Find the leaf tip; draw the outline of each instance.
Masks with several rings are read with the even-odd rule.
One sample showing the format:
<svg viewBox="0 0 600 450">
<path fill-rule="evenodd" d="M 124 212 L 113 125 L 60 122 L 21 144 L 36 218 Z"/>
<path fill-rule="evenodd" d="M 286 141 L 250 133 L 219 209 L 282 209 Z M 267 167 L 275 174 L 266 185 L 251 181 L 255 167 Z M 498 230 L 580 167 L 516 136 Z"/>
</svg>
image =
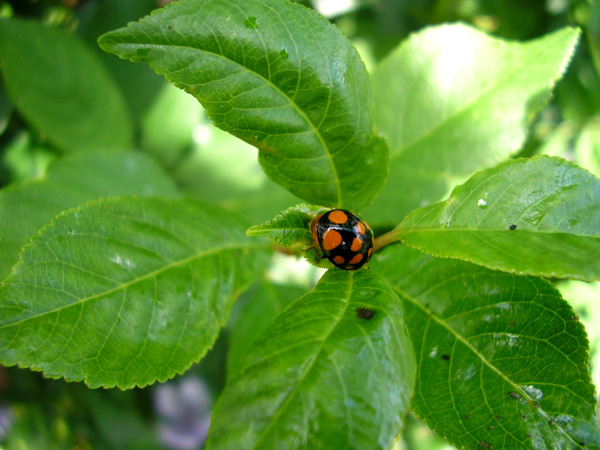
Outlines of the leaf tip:
<svg viewBox="0 0 600 450">
<path fill-rule="evenodd" d="M 253 225 L 246 230 L 246 236 L 251 237 L 262 236 L 263 232 L 260 225 Z"/>
</svg>

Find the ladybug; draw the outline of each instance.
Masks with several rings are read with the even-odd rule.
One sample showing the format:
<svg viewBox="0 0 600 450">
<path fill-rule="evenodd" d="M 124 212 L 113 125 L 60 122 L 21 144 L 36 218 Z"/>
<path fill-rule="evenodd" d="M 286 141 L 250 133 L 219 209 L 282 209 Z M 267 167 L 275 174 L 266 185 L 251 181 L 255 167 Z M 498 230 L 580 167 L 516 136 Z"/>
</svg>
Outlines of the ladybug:
<svg viewBox="0 0 600 450">
<path fill-rule="evenodd" d="M 370 260 L 373 248 L 373 233 L 369 226 L 355 214 L 346 210 L 338 209 L 333 209 L 315 218 L 311 223 L 311 230 L 314 241 L 325 257 L 337 267 L 344 270 L 357 270 Z"/>
</svg>

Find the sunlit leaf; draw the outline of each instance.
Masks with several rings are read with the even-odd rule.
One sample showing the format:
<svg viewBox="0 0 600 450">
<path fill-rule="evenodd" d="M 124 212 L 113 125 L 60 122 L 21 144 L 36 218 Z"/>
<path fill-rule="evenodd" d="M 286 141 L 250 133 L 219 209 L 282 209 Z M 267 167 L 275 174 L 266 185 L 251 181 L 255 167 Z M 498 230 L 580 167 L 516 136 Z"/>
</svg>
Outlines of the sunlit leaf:
<svg viewBox="0 0 600 450">
<path fill-rule="evenodd" d="M 196 142 L 191 151 L 185 154 L 170 171 L 184 192 L 213 201 L 230 210 L 245 216 L 251 223 L 261 223 L 271 218 L 279 212 L 294 204 L 301 203 L 300 199 L 269 179 L 261 168 L 257 160 L 258 150 L 232 135 L 212 125 L 205 117 L 194 129 L 194 138 Z M 189 98 L 199 106 L 194 98 L 188 95 Z M 186 92 L 178 91 L 185 96 Z"/>
<path fill-rule="evenodd" d="M 189 199 L 132 198 L 128 197 L 99 201 L 65 213 L 43 229 L 25 249 L 11 275 L 0 289 L 0 363 L 43 370 L 47 377 L 63 377 L 68 380 L 83 380 L 92 387 L 98 386 L 128 388 L 165 380 L 185 370 L 211 347 L 221 328 L 226 322 L 234 299 L 263 269 L 268 259 L 264 244 L 250 241 L 244 234 L 246 225 L 234 216 L 216 207 Z"/>
<path fill-rule="evenodd" d="M 596 121 L 594 122 L 590 122 L 582 131 L 576 142 L 575 153 L 577 162 L 600 178 L 600 121 Z"/>
<path fill-rule="evenodd" d="M 373 73 L 377 126 L 389 139 L 391 155 L 390 172 L 387 183 L 368 212 L 371 222 L 395 225 L 414 209 L 441 200 L 455 184 L 463 181 L 475 171 L 495 165 L 517 151 L 525 140 L 531 118 L 548 100 L 554 85 L 564 72 L 578 41 L 579 32 L 572 28 L 565 28 L 536 40 L 524 43 L 511 42 L 489 36 L 473 28 L 460 24 L 454 24 L 428 28 L 412 36 L 378 66 Z"/>
<path fill-rule="evenodd" d="M 241 0 L 234 2 L 215 0 L 188 0 L 173 3 L 136 23 L 102 36 L 98 43 L 105 50 L 136 62 L 146 62 L 158 73 L 196 97 L 203 105 L 214 124 L 259 148 L 259 162 L 269 177 L 296 195 L 313 203 L 358 210 L 370 203 L 384 182 L 389 161 L 387 142 L 374 133 L 373 103 L 368 74 L 355 49 L 336 28 L 313 11 L 287 0 Z"/>
<path fill-rule="evenodd" d="M 180 162 L 186 168 L 190 163 L 184 159 L 184 155 L 192 148 L 195 128 L 199 126 L 202 118 L 201 107 L 195 99 L 165 81 L 158 92 L 156 100 L 148 110 L 141 121 L 141 147 L 153 155 L 164 165 L 171 168 Z M 126 62 L 117 60 L 120 64 Z"/>
</svg>

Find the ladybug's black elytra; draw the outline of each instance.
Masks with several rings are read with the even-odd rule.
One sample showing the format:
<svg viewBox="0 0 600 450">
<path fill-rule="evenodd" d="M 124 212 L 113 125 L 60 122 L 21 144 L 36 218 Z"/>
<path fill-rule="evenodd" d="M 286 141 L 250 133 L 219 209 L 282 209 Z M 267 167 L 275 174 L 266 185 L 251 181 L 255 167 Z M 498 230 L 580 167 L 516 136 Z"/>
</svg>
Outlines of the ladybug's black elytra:
<svg viewBox="0 0 600 450">
<path fill-rule="evenodd" d="M 334 209 L 315 218 L 311 223 L 311 229 L 314 241 L 325 257 L 337 267 L 344 270 L 357 270 L 370 260 L 373 249 L 373 233 L 369 226 L 355 214 L 346 210 Z"/>
</svg>

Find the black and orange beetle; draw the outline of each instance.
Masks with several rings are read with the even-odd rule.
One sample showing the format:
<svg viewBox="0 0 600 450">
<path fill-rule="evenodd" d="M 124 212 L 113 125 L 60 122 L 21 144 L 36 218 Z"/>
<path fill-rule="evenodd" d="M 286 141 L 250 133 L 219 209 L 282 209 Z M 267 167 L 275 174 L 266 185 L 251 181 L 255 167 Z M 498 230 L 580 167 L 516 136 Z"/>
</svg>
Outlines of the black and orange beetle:
<svg viewBox="0 0 600 450">
<path fill-rule="evenodd" d="M 373 233 L 369 226 L 355 214 L 346 210 L 338 209 L 333 209 L 315 218 L 311 223 L 311 230 L 314 241 L 325 257 L 337 267 L 344 270 L 357 270 L 370 260 L 373 249 Z"/>
</svg>

